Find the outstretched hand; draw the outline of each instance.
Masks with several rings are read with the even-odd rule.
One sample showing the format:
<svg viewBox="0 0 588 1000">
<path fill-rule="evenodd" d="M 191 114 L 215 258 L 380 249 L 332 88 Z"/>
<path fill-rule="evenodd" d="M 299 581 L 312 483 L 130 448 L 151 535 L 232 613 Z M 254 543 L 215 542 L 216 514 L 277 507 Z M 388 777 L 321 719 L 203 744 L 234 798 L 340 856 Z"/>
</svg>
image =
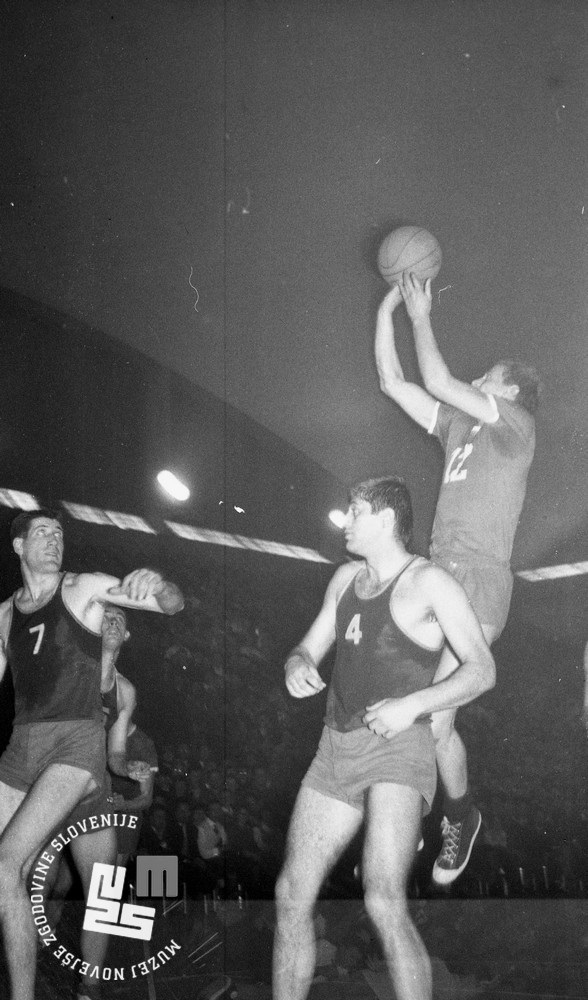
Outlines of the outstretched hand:
<svg viewBox="0 0 588 1000">
<path fill-rule="evenodd" d="M 413 272 L 404 272 L 398 286 L 406 307 L 408 315 L 412 322 L 429 317 L 431 310 L 432 303 L 431 280 L 429 277 L 423 284 Z"/>
</svg>

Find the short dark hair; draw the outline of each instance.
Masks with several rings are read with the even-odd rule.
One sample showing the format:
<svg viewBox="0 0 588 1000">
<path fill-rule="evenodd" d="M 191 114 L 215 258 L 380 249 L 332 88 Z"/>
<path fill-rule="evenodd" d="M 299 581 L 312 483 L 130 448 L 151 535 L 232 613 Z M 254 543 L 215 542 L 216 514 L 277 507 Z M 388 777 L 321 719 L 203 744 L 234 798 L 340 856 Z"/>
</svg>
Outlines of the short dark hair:
<svg viewBox="0 0 588 1000">
<path fill-rule="evenodd" d="M 112 609 L 118 612 L 122 613 L 126 624 L 128 624 L 128 618 L 127 609 L 123 606 L 108 601 L 104 603 L 104 612 L 108 609 Z"/>
<path fill-rule="evenodd" d="M 535 367 L 526 362 L 510 359 L 498 361 L 503 368 L 503 380 L 506 385 L 518 385 L 519 391 L 515 401 L 521 405 L 532 415 L 536 412 L 543 387 L 540 377 Z"/>
<path fill-rule="evenodd" d="M 395 514 L 395 523 L 397 535 L 405 545 L 409 542 L 412 534 L 413 524 L 413 514 L 411 498 L 407 486 L 402 478 L 395 476 L 387 476 L 367 480 L 356 483 L 349 490 L 349 502 L 363 500 L 369 503 L 374 514 L 388 508 L 392 509 Z"/>
<path fill-rule="evenodd" d="M 10 537 L 12 541 L 17 537 L 24 538 L 27 536 L 31 523 L 40 518 L 45 518 L 58 521 L 61 525 L 63 524 L 61 512 L 57 509 L 45 508 L 39 508 L 39 509 L 23 511 L 18 514 L 12 521 L 10 527 Z"/>
</svg>

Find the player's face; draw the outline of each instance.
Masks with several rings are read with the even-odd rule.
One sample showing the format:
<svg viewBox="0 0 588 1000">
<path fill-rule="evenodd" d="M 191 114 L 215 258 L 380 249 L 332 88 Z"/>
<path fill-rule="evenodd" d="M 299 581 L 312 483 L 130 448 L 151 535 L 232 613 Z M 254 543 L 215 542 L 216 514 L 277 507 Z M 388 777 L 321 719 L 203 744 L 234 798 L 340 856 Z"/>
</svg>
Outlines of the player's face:
<svg viewBox="0 0 588 1000">
<path fill-rule="evenodd" d="M 344 532 L 347 550 L 352 554 L 364 555 L 382 538 L 382 519 L 380 513 L 373 513 L 369 502 L 364 500 L 356 500 L 350 504 L 344 522 Z"/>
<path fill-rule="evenodd" d="M 474 380 L 471 384 L 475 387 L 486 393 L 499 396 L 503 395 L 506 388 L 506 384 L 504 380 L 505 370 L 504 365 L 498 364 L 494 366 L 480 378 Z"/>
<path fill-rule="evenodd" d="M 126 616 L 122 610 L 108 605 L 104 610 L 101 630 L 103 642 L 103 646 L 110 649 L 115 649 L 121 646 L 128 634 L 126 630 Z"/>
<path fill-rule="evenodd" d="M 27 534 L 24 538 L 14 540 L 21 545 L 15 547 L 17 552 L 32 570 L 39 571 L 59 571 L 62 562 L 64 545 L 62 528 L 59 522 L 51 518 L 40 517 L 33 520 L 30 524 Z"/>
</svg>

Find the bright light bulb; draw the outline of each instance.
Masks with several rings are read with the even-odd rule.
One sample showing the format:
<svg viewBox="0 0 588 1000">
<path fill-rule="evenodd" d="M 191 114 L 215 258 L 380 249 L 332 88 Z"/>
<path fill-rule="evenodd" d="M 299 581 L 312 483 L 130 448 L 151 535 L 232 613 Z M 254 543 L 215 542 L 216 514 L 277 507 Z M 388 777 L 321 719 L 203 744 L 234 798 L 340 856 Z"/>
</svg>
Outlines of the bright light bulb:
<svg viewBox="0 0 588 1000">
<path fill-rule="evenodd" d="M 157 476 L 157 480 L 162 488 L 172 497 L 179 501 L 186 501 L 190 495 L 190 491 L 170 470 L 161 470 Z"/>
<path fill-rule="evenodd" d="M 346 516 L 344 512 L 336 509 L 329 512 L 329 520 L 339 529 L 343 528 Z"/>
</svg>

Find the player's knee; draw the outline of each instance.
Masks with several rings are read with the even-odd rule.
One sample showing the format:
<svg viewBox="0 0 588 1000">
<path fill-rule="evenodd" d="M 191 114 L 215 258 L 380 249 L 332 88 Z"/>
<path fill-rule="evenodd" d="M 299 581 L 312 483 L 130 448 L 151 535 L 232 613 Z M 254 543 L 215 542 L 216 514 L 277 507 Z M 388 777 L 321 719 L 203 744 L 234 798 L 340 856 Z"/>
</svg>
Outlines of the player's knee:
<svg viewBox="0 0 588 1000">
<path fill-rule="evenodd" d="M 295 913 L 311 912 L 315 902 L 308 890 L 303 884 L 301 879 L 297 877 L 294 869 L 286 863 L 278 877 L 275 887 L 275 897 L 277 913 L 282 916 Z"/>
<path fill-rule="evenodd" d="M 373 880 L 368 877 L 364 880 L 364 904 L 368 915 L 377 929 L 388 933 L 393 932 L 394 928 L 405 920 L 407 910 L 407 902 L 404 887 L 400 882 L 390 881 L 384 883 L 374 878 Z"/>
</svg>

